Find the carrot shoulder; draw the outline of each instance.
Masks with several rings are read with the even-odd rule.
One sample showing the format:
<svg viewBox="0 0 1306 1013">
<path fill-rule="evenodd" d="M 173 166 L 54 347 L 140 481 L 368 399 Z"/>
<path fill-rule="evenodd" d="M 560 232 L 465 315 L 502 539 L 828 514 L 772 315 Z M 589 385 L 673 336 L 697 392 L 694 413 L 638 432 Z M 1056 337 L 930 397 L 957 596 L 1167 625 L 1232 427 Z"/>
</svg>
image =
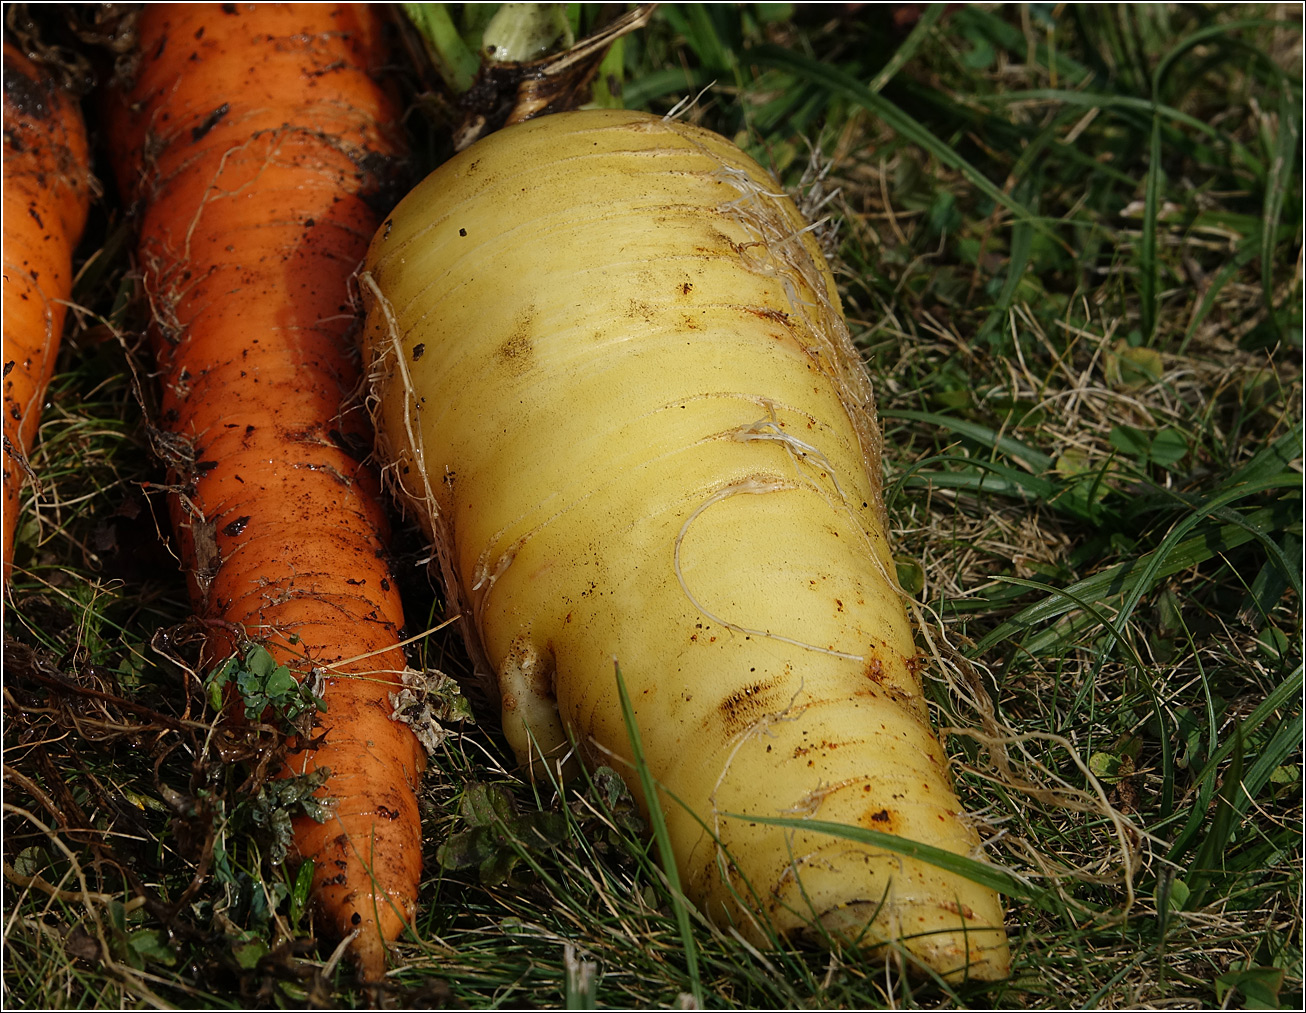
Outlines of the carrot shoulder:
<svg viewBox="0 0 1306 1013">
<path fill-rule="evenodd" d="M 4 83 L 3 148 L 3 379 L 4 394 L 3 533 L 3 576 L 8 585 L 22 486 L 28 473 L 27 457 L 36 435 L 42 401 L 53 370 L 72 286 L 72 254 L 85 225 L 91 194 L 85 126 L 78 105 L 14 46 L 3 44 Z"/>
<path fill-rule="evenodd" d="M 373 979 L 385 971 L 386 946 L 412 917 L 421 869 L 421 837 L 415 793 L 425 756 L 410 728 L 393 720 L 390 698 L 405 671 L 402 606 L 383 551 L 387 532 L 376 475 L 361 460 L 371 443 L 369 421 L 354 396 L 359 386 L 349 282 L 378 223 L 377 208 L 394 160 L 402 153 L 393 101 L 368 73 L 383 59 L 380 17 L 367 5 L 163 5 L 147 5 L 139 26 L 141 62 L 129 93 L 118 95 L 109 114 L 120 187 L 141 205 L 140 263 L 153 314 L 153 343 L 162 380 L 161 425 L 174 435 L 172 519 L 197 612 L 213 622 L 207 658 L 214 665 L 234 649 L 222 626 L 241 628 L 299 675 L 323 674 L 327 712 L 319 717 L 318 746 L 293 754 L 289 774 L 331 769 L 323 794 L 335 801 L 327 823 L 298 820 L 294 835 L 300 856 L 314 861 L 317 904 L 332 933 L 348 937 L 362 972 Z"/>
</svg>

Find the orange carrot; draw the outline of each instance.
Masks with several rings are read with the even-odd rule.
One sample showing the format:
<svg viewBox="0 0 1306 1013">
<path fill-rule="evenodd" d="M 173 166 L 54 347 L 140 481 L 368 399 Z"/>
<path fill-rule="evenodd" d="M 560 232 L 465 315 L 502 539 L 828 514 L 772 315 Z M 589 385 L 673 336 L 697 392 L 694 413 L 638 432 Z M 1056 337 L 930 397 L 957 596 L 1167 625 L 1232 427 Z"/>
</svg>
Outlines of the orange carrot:
<svg viewBox="0 0 1306 1013">
<path fill-rule="evenodd" d="M 425 756 L 410 727 L 392 720 L 391 701 L 404 669 L 401 603 L 383 551 L 387 535 L 377 476 L 359 460 L 371 445 L 370 421 L 354 396 L 360 385 L 349 282 L 378 223 L 377 207 L 401 144 L 395 133 L 396 104 L 370 74 L 383 60 L 381 16 L 368 5 L 163 4 L 146 6 L 139 22 L 140 62 L 133 84 L 111 105 L 109 125 L 120 188 L 142 208 L 139 260 L 154 319 L 152 338 L 162 382 L 161 423 L 187 450 L 173 461 L 172 519 L 196 610 L 212 622 L 206 662 L 216 665 L 237 646 L 223 627 L 241 628 L 299 676 L 324 674 L 327 712 L 319 716 L 318 745 L 292 755 L 290 775 L 330 768 L 323 795 L 335 801 L 328 822 L 295 821 L 298 854 L 314 861 L 317 907 L 332 934 L 347 937 L 363 975 L 378 978 L 385 970 L 386 946 L 413 916 L 421 868 L 421 835 L 415 793 Z"/>
<path fill-rule="evenodd" d="M 3 579 L 9 581 L 22 486 L 29 470 L 27 460 L 39 424 L 42 401 L 53 370 L 72 285 L 72 254 L 86 223 L 91 192 L 86 134 L 79 105 L 7 41 L 3 47 L 4 98 L 3 199 L 3 366 L 4 410 Z"/>
</svg>

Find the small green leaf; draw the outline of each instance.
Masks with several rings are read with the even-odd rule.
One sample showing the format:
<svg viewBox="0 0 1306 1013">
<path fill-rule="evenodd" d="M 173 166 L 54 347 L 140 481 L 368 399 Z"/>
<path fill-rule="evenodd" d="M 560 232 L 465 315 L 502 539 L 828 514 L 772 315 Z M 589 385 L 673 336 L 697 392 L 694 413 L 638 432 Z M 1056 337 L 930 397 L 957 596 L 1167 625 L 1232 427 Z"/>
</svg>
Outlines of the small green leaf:
<svg viewBox="0 0 1306 1013">
<path fill-rule="evenodd" d="M 957 207 L 956 197 L 952 192 L 945 189 L 940 191 L 938 195 L 932 202 L 927 212 L 927 219 L 932 231 L 937 234 L 950 233 L 957 231 L 962 223 L 961 215 Z"/>
<path fill-rule="evenodd" d="M 1240 993 L 1244 999 L 1244 1009 L 1279 1009 L 1279 994 L 1285 975 L 1284 970 L 1280 968 L 1254 966 L 1243 969 L 1231 969 L 1215 979 L 1216 1000 L 1226 1009 L 1228 1004 L 1226 999 L 1230 992 Z"/>
<path fill-rule="evenodd" d="M 1257 647 L 1266 658 L 1274 663 L 1281 660 L 1292 644 L 1286 635 L 1276 627 L 1271 626 L 1263 630 L 1255 642 Z"/>
<path fill-rule="evenodd" d="M 266 829 L 270 834 L 269 861 L 278 866 L 286 857 L 291 847 L 293 833 L 292 818 L 303 814 L 320 823 L 325 822 L 330 813 L 325 800 L 317 798 L 314 793 L 325 784 L 330 775 L 330 769 L 322 766 L 307 774 L 272 780 L 263 785 L 251 801 L 247 816 L 255 825 Z"/>
<path fill-rule="evenodd" d="M 232 951 L 238 965 L 244 970 L 251 970 L 255 968 L 261 958 L 269 952 L 267 945 L 258 938 L 233 944 Z"/>
<path fill-rule="evenodd" d="M 1118 388 L 1146 386 L 1157 382 L 1164 373 L 1164 365 L 1160 353 L 1150 347 L 1131 347 L 1120 341 L 1106 357 L 1106 374 L 1109 385 Z"/>
<path fill-rule="evenodd" d="M 210 706 L 215 710 L 220 710 L 223 702 L 224 690 L 238 664 L 238 659 L 234 656 L 229 658 L 221 665 L 210 673 L 206 682 Z"/>
<path fill-rule="evenodd" d="M 1178 595 L 1169 587 L 1164 587 L 1159 592 L 1156 599 L 1157 619 L 1158 628 L 1164 633 L 1171 633 L 1183 629 L 1182 610 L 1182 602 Z"/>
<path fill-rule="evenodd" d="M 1057 474 L 1067 477 L 1073 477 L 1087 473 L 1095 469 L 1087 452 L 1079 448 L 1072 447 L 1063 452 L 1056 460 L 1054 464 L 1054 470 Z"/>
<path fill-rule="evenodd" d="M 293 924 L 297 924 L 307 910 L 311 899 L 315 866 L 314 860 L 306 859 L 299 864 L 289 896 L 290 902 L 290 919 Z"/>
<path fill-rule="evenodd" d="M 629 798 L 629 790 L 620 775 L 611 766 L 603 765 L 595 770 L 592 776 L 594 785 L 607 808 L 612 810 L 623 798 Z"/>
<path fill-rule="evenodd" d="M 34 847 L 24 849 L 17 854 L 13 861 L 13 869 L 21 875 L 28 876 L 38 875 L 47 857 L 41 849 Z"/>
<path fill-rule="evenodd" d="M 1132 764 L 1136 762 L 1142 753 L 1144 743 L 1142 737 L 1137 734 L 1125 733 L 1118 740 L 1115 747 L 1115 753 L 1121 757 L 1122 762 L 1128 761 Z M 1131 771 L 1126 770 L 1124 774 L 1128 775 Z"/>
<path fill-rule="evenodd" d="M 479 865 L 485 856 L 478 851 L 477 837 L 469 832 L 450 834 L 437 849 L 436 856 L 437 862 L 443 870 L 455 872 Z"/>
<path fill-rule="evenodd" d="M 262 645 L 252 644 L 245 655 L 245 666 L 249 672 L 256 676 L 261 680 L 265 681 L 277 667 L 277 663 L 271 654 Z"/>
<path fill-rule="evenodd" d="M 1166 898 L 1166 902 L 1170 910 L 1182 910 L 1187 902 L 1190 893 L 1189 886 L 1181 879 L 1176 877 L 1171 880 Z M 1158 892 L 1157 899 L 1159 904 L 1160 897 Z"/>
<path fill-rule="evenodd" d="M 1151 439 L 1145 431 L 1134 427 L 1121 425 L 1112 427 L 1108 438 L 1111 446 L 1123 454 L 1141 460 L 1145 460 L 1150 450 Z"/>
<path fill-rule="evenodd" d="M 1122 761 L 1120 757 L 1108 752 L 1095 752 L 1090 757 L 1088 763 L 1090 771 L 1100 780 L 1106 783 L 1114 783 L 1120 779 L 1120 772 Z"/>
<path fill-rule="evenodd" d="M 972 47 L 962 55 L 962 64 L 970 70 L 981 71 L 987 70 L 994 64 L 996 57 L 996 52 L 988 40 L 981 36 L 972 39 Z"/>
<path fill-rule="evenodd" d="M 912 596 L 919 596 L 925 588 L 925 576 L 923 567 L 917 561 L 900 559 L 895 561 L 898 582 L 903 591 Z"/>
<path fill-rule="evenodd" d="M 516 803 L 511 793 L 504 786 L 477 783 L 468 786 L 460 803 L 460 814 L 470 827 L 492 827 L 498 824 L 508 824 L 516 820 L 517 812 Z"/>
<path fill-rule="evenodd" d="M 176 955 L 167 944 L 167 938 L 158 928 L 138 928 L 127 937 L 128 945 L 143 958 L 170 967 L 176 963 Z"/>
<path fill-rule="evenodd" d="M 1278 766 L 1269 774 L 1269 783 L 1281 786 L 1288 786 L 1297 784 L 1301 777 L 1301 771 L 1299 766 L 1294 764 Z"/>
<path fill-rule="evenodd" d="M 940 390 L 931 391 L 929 396 L 932 404 L 945 409 L 958 409 L 967 407 L 971 402 L 971 393 L 967 390 Z"/>
<path fill-rule="evenodd" d="M 1167 466 L 1178 463 L 1189 453 L 1189 446 L 1186 437 L 1178 430 L 1173 427 L 1166 427 L 1158 432 L 1152 440 L 1149 450 L 1149 455 L 1154 462 L 1163 466 Z"/>
<path fill-rule="evenodd" d="M 480 865 L 478 872 L 481 883 L 487 886 L 500 886 L 506 884 L 510 879 L 515 867 L 519 860 L 519 856 L 506 849 L 498 848 L 490 851 L 488 855 Z"/>
<path fill-rule="evenodd" d="M 282 665 L 273 669 L 267 676 L 264 691 L 268 697 L 274 701 L 279 702 L 288 696 L 294 696 L 298 688 L 298 684 L 286 666 Z"/>
<path fill-rule="evenodd" d="M 483 884 L 492 886 L 507 883 L 526 852 L 543 847 L 552 849 L 568 837 L 568 823 L 562 814 L 546 811 L 521 814 L 511 793 L 504 785 L 471 784 L 460 801 L 460 815 L 469 828 L 450 835 L 437 852 L 437 860 L 441 867 L 451 871 L 462 871 L 477 867 Z"/>
<path fill-rule="evenodd" d="M 759 22 L 763 24 L 770 24 L 783 22 L 791 19 L 794 15 L 794 11 L 797 5 L 793 3 L 757 3 L 752 5 L 752 9 Z"/>
</svg>

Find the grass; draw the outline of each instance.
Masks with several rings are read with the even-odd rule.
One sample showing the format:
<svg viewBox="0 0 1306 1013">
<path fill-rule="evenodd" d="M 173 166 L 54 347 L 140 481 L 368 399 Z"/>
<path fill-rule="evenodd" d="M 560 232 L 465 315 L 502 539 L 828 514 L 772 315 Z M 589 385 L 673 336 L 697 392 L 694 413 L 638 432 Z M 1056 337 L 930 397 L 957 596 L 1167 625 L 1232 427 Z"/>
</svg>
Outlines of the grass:
<svg viewBox="0 0 1306 1013">
<path fill-rule="evenodd" d="M 238 761 L 267 745 L 218 729 L 188 633 L 185 588 L 166 549 L 162 470 L 150 456 L 148 361 L 134 337 L 144 325 L 124 250 L 125 212 L 106 199 L 87 240 L 78 303 L 33 460 L 42 487 L 28 494 L 5 621 L 4 782 L 4 1003 L 16 1007 L 400 1005 L 535 1006 L 1290 1007 L 1302 991 L 1301 14 L 1299 6 L 930 7 L 912 24 L 897 10 L 665 4 L 647 30 L 624 40 L 625 103 L 659 111 L 702 91 L 686 116 L 737 140 L 797 189 L 814 150 L 830 171 L 819 186 L 840 226 L 834 248 L 846 310 L 876 386 L 885 434 L 886 488 L 903 581 L 917 590 L 922 643 L 938 658 L 928 685 L 968 810 L 980 816 L 987 857 L 1014 880 L 1007 917 L 1016 959 L 1011 980 L 990 986 L 908 981 L 864 954 L 755 949 L 681 905 L 628 798 L 603 771 L 564 798 L 515 774 L 487 711 L 443 746 L 423 792 L 428 871 L 417 919 L 385 995 L 364 994 L 330 952 L 313 948 L 302 880 L 274 856 L 276 808 Z M 417 666 L 466 673 L 457 642 L 437 635 L 418 646 Z M 435 593 L 415 568 L 405 595 L 412 624 L 440 618 Z M 403 531 L 398 552 L 420 559 L 418 536 Z"/>
</svg>

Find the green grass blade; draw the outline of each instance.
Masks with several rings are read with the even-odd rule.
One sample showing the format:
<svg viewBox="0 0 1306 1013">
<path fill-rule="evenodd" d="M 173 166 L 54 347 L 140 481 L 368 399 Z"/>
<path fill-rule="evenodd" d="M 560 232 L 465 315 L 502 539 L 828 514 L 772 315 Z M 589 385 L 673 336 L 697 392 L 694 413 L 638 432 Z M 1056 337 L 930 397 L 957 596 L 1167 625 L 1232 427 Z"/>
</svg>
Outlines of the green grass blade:
<svg viewBox="0 0 1306 1013">
<path fill-rule="evenodd" d="M 1159 113 L 1163 135 L 1168 140 L 1179 140 L 1182 135 L 1173 134 L 1175 127 L 1185 125 L 1223 146 L 1227 146 L 1239 165 L 1245 165 L 1257 178 L 1264 173 L 1264 165 L 1251 149 L 1216 124 L 1209 123 L 1170 105 L 1135 96 L 1106 93 L 1094 90 L 1074 91 L 1059 89 L 1026 89 L 976 97 L 976 101 L 986 105 L 1002 106 L 1041 102 L 1052 102 L 1089 109 L 1111 110 L 1126 114 L 1139 129 L 1150 128 L 1154 113 Z"/>
<path fill-rule="evenodd" d="M 729 43 L 722 39 L 720 31 L 709 5 L 700 4 L 664 5 L 663 14 L 667 20 L 684 39 L 705 69 L 716 75 L 727 75 L 731 84 L 736 83 L 737 61 Z"/>
<path fill-rule="evenodd" d="M 623 718 L 631 746 L 632 758 L 646 799 L 652 834 L 657 845 L 663 871 L 667 880 L 671 902 L 680 936 L 683 944 L 692 994 L 699 1009 L 704 1008 L 704 995 L 700 975 L 697 948 L 691 924 L 688 903 L 682 891 L 676 860 L 653 776 L 646 759 L 635 713 L 618 663 L 614 662 L 615 676 Z"/>
<path fill-rule="evenodd" d="M 827 821 L 733 813 L 725 813 L 732 818 L 810 832 L 823 833 L 859 844 L 871 846 L 916 859 L 1002 893 L 1032 903 L 1049 902 L 1050 895 L 1003 870 L 983 862 L 930 845 L 866 828 Z"/>
<path fill-rule="evenodd" d="M 1157 286 L 1159 271 L 1157 256 L 1157 230 L 1164 173 L 1162 166 L 1161 123 L 1159 110 L 1153 109 L 1150 135 L 1148 168 L 1146 178 L 1142 233 L 1138 256 L 1139 286 L 1141 321 L 1144 343 L 1150 345 L 1154 336 L 1157 317 Z"/>
<path fill-rule="evenodd" d="M 946 9 L 945 4 L 933 3 L 926 7 L 919 20 L 905 40 L 899 45 L 883 68 L 878 72 L 868 85 L 870 92 L 878 94 L 916 54 L 922 44 L 929 36 L 942 17 Z"/>
<path fill-rule="evenodd" d="M 1003 576 L 995 579 L 1003 582 L 1051 592 L 1053 596 L 1060 594 L 1070 599 L 1079 608 L 1093 617 L 1097 624 L 1108 631 L 1116 642 L 1122 644 L 1137 674 L 1139 682 L 1145 689 L 1151 701 L 1154 715 L 1161 731 L 1158 737 L 1161 751 L 1161 770 L 1163 784 L 1172 784 L 1174 779 L 1174 763 L 1173 748 L 1169 736 L 1169 718 L 1148 675 L 1148 670 L 1130 639 L 1124 636 L 1125 624 L 1121 614 L 1113 618 L 1097 608 L 1094 602 L 1069 593 L 1049 588 L 1046 584 L 1022 578 Z M 1168 798 L 1162 805 L 1161 818 L 1169 817 L 1171 802 Z M 1091 685 L 1086 681 L 1084 688 L 1085 694 L 1091 689 Z M 1078 701 L 1071 712 L 1079 711 Z"/>
<path fill-rule="evenodd" d="M 1188 879 L 1189 894 L 1184 905 L 1188 910 L 1199 908 L 1228 841 L 1236 826 L 1236 804 L 1241 791 L 1244 747 L 1244 737 L 1240 724 L 1235 724 L 1232 740 L 1232 759 L 1224 779 L 1216 809 L 1204 840 L 1192 864 L 1193 871 Z"/>
<path fill-rule="evenodd" d="M 621 98 L 627 108 L 644 109 L 653 101 L 668 95 L 674 95 L 680 98 L 691 97 L 717 78 L 709 69 L 696 68 L 667 68 L 651 72 L 626 83 L 623 87 Z"/>
<path fill-rule="evenodd" d="M 1303 737 L 1303 716 L 1299 711 L 1281 724 L 1269 742 L 1263 748 L 1244 776 L 1242 782 L 1242 789 L 1234 804 L 1236 814 L 1241 818 L 1248 811 L 1276 768 L 1280 767 L 1293 752 L 1301 749 Z"/>
<path fill-rule="evenodd" d="M 1235 743 L 1231 737 L 1212 754 L 1194 780 L 1199 788 L 1197 800 L 1184 827 L 1176 837 L 1167 855 L 1168 861 L 1177 862 L 1186 852 L 1206 816 L 1208 803 L 1214 792 L 1215 776 L 1220 765 L 1234 751 Z M 1291 675 L 1277 686 L 1240 724 L 1244 734 L 1251 735 L 1274 713 L 1300 697 L 1303 689 L 1303 668 L 1300 664 Z"/>
<path fill-rule="evenodd" d="M 885 497 L 886 506 L 891 512 L 902 490 L 909 488 L 939 489 L 946 488 L 969 491 L 979 495 L 1001 495 L 1023 500 L 1050 501 L 1054 498 L 1056 490 L 1052 483 L 1035 475 L 995 462 L 946 454 L 938 454 L 919 460 L 899 474 Z M 961 465 L 960 469 L 942 471 L 926 470 L 934 464 Z"/>
<path fill-rule="evenodd" d="M 946 455 L 940 455 L 918 462 L 899 476 L 885 501 L 891 508 L 902 488 L 954 489 L 986 496 L 1004 496 L 1029 502 L 1043 503 L 1067 515 L 1096 524 L 1100 523 L 1112 513 L 1090 498 L 1073 496 L 1076 486 L 1057 485 L 1040 477 L 1007 465 L 987 460 Z M 924 465 L 940 462 L 961 464 L 961 469 L 942 471 L 925 470 Z"/>
<path fill-rule="evenodd" d="M 1093 601 L 1115 594 L 1131 595 L 1130 611 L 1157 580 L 1204 562 L 1218 554 L 1255 539 L 1265 542 L 1297 510 L 1281 505 L 1260 509 L 1244 516 L 1240 522 L 1213 527 L 1187 538 L 1181 537 L 1204 518 L 1204 514 L 1195 514 L 1170 531 L 1162 545 L 1133 562 L 1123 563 L 1064 588 L 1066 594 Z M 1048 622 L 1076 608 L 1071 600 L 1058 593 L 1028 607 L 987 634 L 973 649 L 978 654 L 1023 631 Z M 1207 512 L 1240 498 L 1273 488 L 1290 487 L 1293 483 L 1285 477 L 1252 484 L 1211 501 L 1206 508 Z M 1056 630 L 1046 630 L 1024 645 L 1025 651 L 1040 653 L 1056 645 L 1059 638 Z"/>
<path fill-rule="evenodd" d="M 1210 516 L 1221 516 L 1223 508 L 1244 497 L 1277 488 L 1300 488 L 1302 481 L 1300 474 L 1287 473 L 1227 490 L 1213 497 L 1187 518 L 1174 526 L 1151 556 L 1134 586 L 1127 592 L 1117 620 L 1123 626 L 1145 594 L 1154 586 L 1158 572 L 1164 564 L 1169 553 L 1189 531 Z M 1265 529 L 1251 528 L 1248 532 L 1259 540 L 1273 557 L 1282 558 L 1282 551 Z M 1283 558 L 1281 562 L 1284 572 L 1290 575 L 1296 574 L 1296 569 Z M 1300 577 L 1297 577 L 1296 590 L 1301 594 Z M 1236 525 L 1244 523 L 1239 519 L 1232 522 Z"/>
<path fill-rule="evenodd" d="M 1012 213 L 1016 220 L 1027 222 L 1038 232 L 1059 243 L 1046 223 L 1007 193 L 919 122 L 902 111 L 898 106 L 873 92 L 864 84 L 837 67 L 814 60 L 801 53 L 765 44 L 749 51 L 750 58 L 758 64 L 782 69 L 823 86 L 829 91 L 861 106 L 879 118 L 906 140 L 917 145 L 936 157 L 945 165 L 962 173 L 970 184 Z"/>
<path fill-rule="evenodd" d="M 880 414 L 882 418 L 908 420 L 934 425 L 975 441 L 1028 464 L 1033 471 L 1040 473 L 1051 469 L 1054 463 L 1051 457 L 1011 437 L 1003 436 L 989 427 L 952 416 L 907 409 L 884 410 Z"/>
<path fill-rule="evenodd" d="M 1275 475 L 1296 474 L 1292 463 L 1303 454 L 1303 423 L 1297 422 L 1288 431 L 1257 453 L 1221 484 L 1222 490 L 1265 480 Z"/>
<path fill-rule="evenodd" d="M 1274 255 L 1278 228 L 1289 187 L 1301 184 L 1294 172 L 1299 162 L 1300 146 L 1299 120 L 1290 104 L 1286 93 L 1281 93 L 1279 101 L 1277 143 L 1266 180 L 1263 220 L 1260 249 L 1262 273 L 1262 285 L 1266 307 L 1274 320 L 1274 269 L 1276 262 Z"/>
<path fill-rule="evenodd" d="M 903 482 L 904 488 L 958 489 L 986 495 L 998 495 L 1031 501 L 1049 500 L 1053 491 L 1051 484 L 1008 467 L 988 461 L 969 461 L 964 458 L 945 458 L 949 460 L 965 462 L 970 467 L 960 471 L 916 471 Z"/>
<path fill-rule="evenodd" d="M 979 332 L 981 337 L 987 337 L 1009 313 L 1029 264 L 1034 235 L 1031 223 L 1024 221 L 1015 221 L 1011 229 L 1010 248 L 1007 265 L 1007 273 L 993 309 Z M 1014 192 L 1021 193 L 1032 189 L 1023 173 L 1027 171 L 1026 154 L 1031 162 L 1046 148 L 1051 139 L 1050 131 L 1044 131 L 1031 145 L 1012 172 L 1013 177 L 1022 180 Z"/>
<path fill-rule="evenodd" d="M 1166 78 L 1176 60 L 1192 49 L 1220 36 L 1232 36 L 1234 32 L 1248 31 L 1263 27 L 1286 26 L 1293 27 L 1300 31 L 1301 25 L 1300 19 L 1296 21 L 1273 19 L 1241 19 L 1206 26 L 1193 32 L 1178 42 L 1158 63 L 1153 76 L 1153 89 L 1154 97 L 1159 97 Z"/>
</svg>

